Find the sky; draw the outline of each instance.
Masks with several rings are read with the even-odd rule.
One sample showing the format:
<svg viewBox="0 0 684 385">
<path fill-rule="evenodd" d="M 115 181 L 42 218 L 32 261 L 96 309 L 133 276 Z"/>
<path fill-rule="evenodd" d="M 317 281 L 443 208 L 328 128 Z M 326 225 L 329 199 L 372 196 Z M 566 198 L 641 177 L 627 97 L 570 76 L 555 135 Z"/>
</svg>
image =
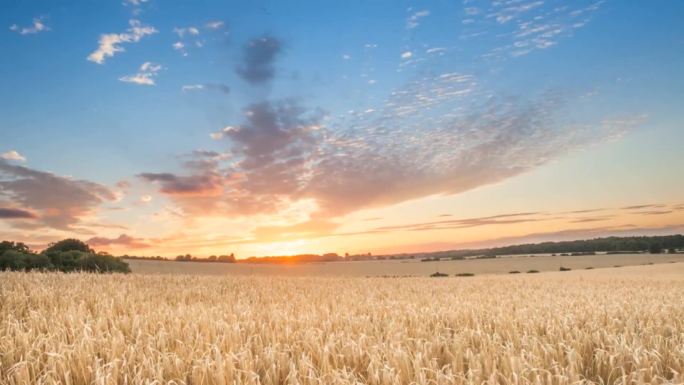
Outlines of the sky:
<svg viewBox="0 0 684 385">
<path fill-rule="evenodd" d="M 69 236 L 87 241 L 92 247 L 117 254 L 174 256 L 178 254 L 256 256 L 335 252 L 341 254 L 415 252 L 616 235 L 676 234 L 684 230 L 684 1 L 567 1 L 546 0 L 448 1 L 180 1 L 138 0 L 83 2 L 54 0 L 50 1 L 3 1 L 0 11 L 0 171 L 0 239 L 24 242 L 36 249 Z"/>
</svg>

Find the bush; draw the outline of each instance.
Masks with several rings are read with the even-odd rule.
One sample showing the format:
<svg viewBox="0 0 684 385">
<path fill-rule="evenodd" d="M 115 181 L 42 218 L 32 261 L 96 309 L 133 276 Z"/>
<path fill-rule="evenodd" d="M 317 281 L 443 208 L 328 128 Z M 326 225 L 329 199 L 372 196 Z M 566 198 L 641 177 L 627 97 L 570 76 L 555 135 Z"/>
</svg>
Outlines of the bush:
<svg viewBox="0 0 684 385">
<path fill-rule="evenodd" d="M 14 250 L 8 250 L 0 254 L 0 270 L 22 270 L 43 269 L 47 270 L 53 267 L 48 257 L 44 255 L 30 253 L 28 252 L 21 252 Z"/>
<path fill-rule="evenodd" d="M 432 274 L 431 273 L 430 277 L 446 277 L 449 275 L 445 273 L 436 272 Z"/>
<path fill-rule="evenodd" d="M 129 265 L 121 259 L 107 254 L 96 254 L 86 243 L 73 239 L 67 239 L 52 244 L 46 250 L 39 254 L 30 251 L 24 244 L 5 241 L 0 242 L 0 271 L 5 270 L 55 270 L 65 272 L 81 271 L 100 272 L 120 272 L 127 273 L 131 271 Z"/>
<path fill-rule="evenodd" d="M 94 250 L 89 247 L 86 243 L 81 241 L 77 239 L 69 238 L 70 239 L 65 239 L 55 243 L 51 243 L 48 248 L 43 251 L 43 253 L 63 252 L 72 251 L 78 251 L 88 253 L 94 253 Z"/>
<path fill-rule="evenodd" d="M 23 243 L 19 242 L 4 241 L 0 242 L 0 254 L 3 254 L 5 251 L 12 250 L 24 253 L 26 253 L 30 252 L 29 247 Z"/>
<path fill-rule="evenodd" d="M 563 272 L 565 271 L 569 271 L 573 269 L 564 267 L 561 266 L 559 270 L 559 271 Z"/>
<path fill-rule="evenodd" d="M 475 275 L 476 274 L 470 273 L 459 273 L 454 276 L 461 277 L 471 277 Z"/>
<path fill-rule="evenodd" d="M 81 271 L 104 272 L 130 272 L 130 268 L 127 263 L 120 259 L 109 255 L 89 253 L 75 250 L 61 252 L 51 252 L 47 254 L 56 270 L 66 272 Z"/>
<path fill-rule="evenodd" d="M 537 270 L 528 270 L 527 273 L 539 273 L 539 271 Z"/>
<path fill-rule="evenodd" d="M 594 267 L 586 267 L 585 270 L 590 270 L 594 269 Z"/>
<path fill-rule="evenodd" d="M 82 253 L 81 258 L 79 261 L 79 270 L 101 272 L 120 272 L 127 273 L 131 271 L 129 265 L 121 259 L 108 255 Z"/>
<path fill-rule="evenodd" d="M 509 274 L 520 274 L 520 271 L 514 270 L 513 271 L 509 271 Z"/>
</svg>

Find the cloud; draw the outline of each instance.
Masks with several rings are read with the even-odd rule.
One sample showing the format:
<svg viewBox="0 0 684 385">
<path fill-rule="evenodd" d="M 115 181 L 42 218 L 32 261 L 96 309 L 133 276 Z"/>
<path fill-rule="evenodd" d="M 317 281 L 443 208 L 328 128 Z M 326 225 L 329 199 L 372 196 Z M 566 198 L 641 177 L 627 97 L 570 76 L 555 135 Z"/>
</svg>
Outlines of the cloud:
<svg viewBox="0 0 684 385">
<path fill-rule="evenodd" d="M 406 51 L 402 53 L 401 56 L 402 59 L 410 59 L 413 55 L 411 51 Z"/>
<path fill-rule="evenodd" d="M 42 17 L 40 18 L 33 18 L 33 24 L 29 27 L 19 27 L 18 25 L 14 24 L 9 27 L 10 30 L 22 35 L 36 34 L 42 32 L 48 31 L 51 29 L 45 25 Z"/>
<path fill-rule="evenodd" d="M 224 27 L 225 23 L 222 21 L 210 21 L 205 24 L 206 28 L 211 29 L 215 29 L 213 30 L 219 29 Z"/>
<path fill-rule="evenodd" d="M 199 29 L 191 26 L 191 27 L 178 28 L 178 27 L 174 28 L 173 31 L 175 33 L 181 38 L 183 38 L 186 34 L 189 35 L 198 36 L 200 33 Z"/>
<path fill-rule="evenodd" d="M 182 92 L 205 91 L 217 91 L 227 95 L 230 94 L 230 88 L 228 85 L 221 83 L 206 83 L 202 84 L 197 84 L 185 85 L 181 87 Z"/>
<path fill-rule="evenodd" d="M 461 21 L 469 27 L 463 37 L 475 37 L 487 39 L 494 36 L 501 44 L 482 55 L 489 58 L 501 58 L 506 56 L 517 57 L 526 55 L 537 50 L 543 50 L 557 45 L 561 39 L 571 36 L 574 31 L 585 26 L 590 20 L 591 16 L 601 5 L 603 0 L 596 1 L 585 7 L 579 8 L 574 3 L 568 4 L 555 1 L 527 0 L 529 1 L 500 1 L 485 3 L 478 7 L 472 7 L 470 3 L 464 10 L 466 18 Z"/>
<path fill-rule="evenodd" d="M 182 41 L 178 41 L 174 43 L 173 44 L 172 46 L 174 50 L 181 51 L 185 57 L 186 55 L 187 57 L 187 53 L 185 50 L 185 45 Z"/>
<path fill-rule="evenodd" d="M 119 81 L 131 83 L 139 85 L 155 85 L 155 81 L 154 79 L 158 74 L 158 72 L 162 69 L 161 65 L 150 62 L 145 62 L 140 66 L 139 70 L 136 74 L 124 76 L 119 78 Z"/>
<path fill-rule="evenodd" d="M 417 231 L 452 229 L 470 228 L 490 225 L 515 224 L 542 221 L 550 219 L 539 215 L 542 213 L 534 212 L 525 212 L 523 213 L 516 213 L 502 214 L 491 216 L 437 221 L 423 222 L 417 223 L 378 227 L 373 229 L 369 232 Z"/>
<path fill-rule="evenodd" d="M 162 193 L 170 196 L 188 212 L 218 212 L 244 215 L 267 212 L 273 213 L 294 199 L 296 194 L 303 190 L 318 146 L 322 139 L 319 133 L 321 116 L 318 111 L 308 112 L 292 99 L 278 102 L 257 102 L 247 107 L 244 115 L 246 120 L 243 124 L 227 127 L 214 134 L 214 139 L 224 141 L 230 149 L 226 155 L 206 151 L 193 153 L 191 159 L 183 162 L 188 174 L 162 173 L 145 173 L 140 175 L 141 179 L 158 184 Z M 230 160 L 230 166 L 221 165 L 225 160 Z"/>
<path fill-rule="evenodd" d="M 93 214 L 99 205 L 108 201 L 113 201 L 117 198 L 112 191 L 104 186 L 93 182 L 68 178 L 18 165 L 13 165 L 4 160 L 0 160 L 0 197 L 10 201 L 15 206 L 19 206 L 36 213 L 42 223 L 46 226 L 58 229 L 69 229 L 74 225 L 80 222 L 81 218 Z"/>
<path fill-rule="evenodd" d="M 455 194 L 510 178 L 546 164 L 570 152 L 620 135 L 639 121 L 631 118 L 596 124 L 568 122 L 563 110 L 567 99 L 559 92 L 547 92 L 525 99 L 518 97 L 496 97 L 478 87 L 478 80 L 472 75 L 456 73 L 440 73 L 421 76 L 396 89 L 383 101 L 369 109 L 329 117 L 319 111 L 308 109 L 293 100 L 258 102 L 246 108 L 243 123 L 228 126 L 212 134 L 212 138 L 225 143 L 230 159 L 226 161 L 199 159 L 206 167 L 186 167 L 186 172 L 148 175 L 144 179 L 159 184 L 161 192 L 168 195 L 186 211 L 205 215 L 233 215 L 276 214 L 300 202 L 313 202 L 309 213 L 312 220 L 337 218 L 360 209 L 386 206 L 431 195 Z M 461 226 L 462 222 L 448 225 Z"/>
<path fill-rule="evenodd" d="M 0 154 L 0 159 L 17 161 L 24 162 L 26 161 L 26 158 L 18 152 L 14 150 L 11 150 L 4 153 Z"/>
<path fill-rule="evenodd" d="M 321 139 L 319 133 L 321 116 L 317 112 L 309 113 L 291 99 L 275 103 L 261 102 L 250 105 L 245 112 L 246 122 L 240 125 L 222 130 L 223 137 L 231 144 L 232 155 L 241 160 L 234 165 L 245 177 L 241 187 L 252 193 L 263 194 L 292 194 L 301 189 L 305 182 L 303 178 L 309 171 L 314 154 Z"/>
<path fill-rule="evenodd" d="M 676 211 L 677 210 L 652 210 L 650 211 L 641 211 L 637 212 L 637 214 L 646 215 L 663 215 L 670 214 Z"/>
<path fill-rule="evenodd" d="M 124 0 L 124 5 L 129 5 L 129 4 L 133 6 L 140 6 L 143 4 L 148 2 L 150 0 Z"/>
<path fill-rule="evenodd" d="M 130 28 L 129 28 L 126 33 L 118 33 L 102 34 L 99 39 L 99 47 L 87 57 L 87 60 L 100 64 L 104 64 L 106 57 L 113 57 L 116 53 L 126 51 L 122 46 L 123 43 L 137 43 L 144 37 L 154 34 L 158 32 L 154 27 L 142 25 L 140 21 L 133 19 L 129 21 Z"/>
<path fill-rule="evenodd" d="M 184 56 L 188 56 L 188 49 L 192 47 L 201 48 L 205 46 L 205 41 L 200 37 L 202 33 L 199 27 L 193 26 L 189 26 L 187 27 L 174 27 L 173 32 L 178 36 L 178 40 L 172 44 L 173 49 L 179 52 Z M 210 31 L 215 31 L 223 27 L 223 22 L 217 21 L 213 22 L 210 22 L 205 25 L 205 28 Z"/>
<path fill-rule="evenodd" d="M 434 48 L 430 48 L 425 51 L 427 54 L 431 54 L 442 55 L 446 53 L 447 52 L 447 48 L 441 47 L 432 47 Z"/>
<path fill-rule="evenodd" d="M 636 210 L 654 208 L 662 208 L 666 206 L 667 205 L 661 204 L 644 204 L 642 205 L 635 205 L 623 207 L 622 206 L 621 210 Z"/>
<path fill-rule="evenodd" d="M 35 219 L 39 217 L 36 214 L 30 211 L 21 209 L 11 208 L 4 208 L 0 207 L 0 219 Z"/>
<path fill-rule="evenodd" d="M 242 63 L 236 67 L 236 73 L 245 80 L 252 84 L 261 84 L 270 81 L 274 76 L 275 72 L 274 63 L 276 58 L 282 51 L 282 43 L 276 38 L 269 36 L 266 36 L 250 40 L 243 48 L 243 52 Z"/>
<path fill-rule="evenodd" d="M 115 238 L 98 237 L 94 237 L 86 241 L 88 245 L 94 248 L 101 247 L 112 247 L 123 246 L 134 249 L 147 248 L 151 246 L 151 245 L 140 238 L 135 238 L 125 234 L 121 234 L 121 235 Z"/>
<path fill-rule="evenodd" d="M 160 185 L 160 192 L 170 195 L 181 196 L 219 196 L 222 192 L 222 185 L 220 176 L 209 173 L 201 175 L 182 176 L 170 173 L 144 173 L 137 175 L 145 181 L 156 183 Z"/>
<path fill-rule="evenodd" d="M 406 27 L 409 29 L 413 29 L 419 26 L 420 19 L 421 19 L 430 15 L 430 12 L 427 10 L 421 10 L 410 15 L 408 19 L 407 18 Z"/>
</svg>

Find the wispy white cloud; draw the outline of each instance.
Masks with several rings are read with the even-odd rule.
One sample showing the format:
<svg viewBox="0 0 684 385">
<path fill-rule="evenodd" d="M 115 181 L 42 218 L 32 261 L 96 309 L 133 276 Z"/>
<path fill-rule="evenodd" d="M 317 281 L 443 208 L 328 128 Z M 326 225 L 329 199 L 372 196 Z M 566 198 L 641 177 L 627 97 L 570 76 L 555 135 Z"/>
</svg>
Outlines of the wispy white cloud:
<svg viewBox="0 0 684 385">
<path fill-rule="evenodd" d="M 122 3 L 125 5 L 140 6 L 145 3 L 146 3 L 150 0 L 126 0 Z"/>
<path fill-rule="evenodd" d="M 25 157 L 15 150 L 11 150 L 0 154 L 0 158 L 6 160 L 11 160 L 24 162 L 26 159 Z"/>
<path fill-rule="evenodd" d="M 51 30 L 50 28 L 44 24 L 42 16 L 38 18 L 34 18 L 31 26 L 25 27 L 21 27 L 16 24 L 13 24 L 8 28 L 12 31 L 22 35 L 36 34 L 42 32 Z"/>
<path fill-rule="evenodd" d="M 501 58 L 506 56 L 517 57 L 526 55 L 536 50 L 543 50 L 557 45 L 562 38 L 566 38 L 572 35 L 574 31 L 585 26 L 594 12 L 599 8 L 603 0 L 596 1 L 587 6 L 579 7 L 572 3 L 554 0 L 518 0 L 514 1 L 498 1 L 491 3 L 485 3 L 475 8 L 470 2 L 464 10 L 466 17 L 462 20 L 463 24 L 468 26 L 464 38 L 490 37 L 494 36 L 503 43 L 491 49 L 482 56 L 492 58 Z"/>
<path fill-rule="evenodd" d="M 204 85 L 200 84 L 195 84 L 191 85 L 186 85 L 182 86 L 182 91 L 185 92 L 195 91 L 202 90 L 205 88 Z"/>
<path fill-rule="evenodd" d="M 181 41 L 178 41 L 174 43 L 173 42 L 172 46 L 174 50 L 178 51 L 184 56 L 188 56 L 188 54 L 185 48 L 185 44 Z"/>
<path fill-rule="evenodd" d="M 177 34 L 180 38 L 183 38 L 186 34 L 196 36 L 200 34 L 199 29 L 195 27 L 191 26 L 189 27 L 185 27 L 179 28 L 181 27 L 174 27 L 173 32 Z"/>
<path fill-rule="evenodd" d="M 137 15 L 141 14 L 143 9 L 142 9 L 144 5 L 149 3 L 149 0 L 124 0 L 122 3 L 125 7 L 129 7 L 129 5 L 132 9 L 132 13 L 133 15 Z"/>
<path fill-rule="evenodd" d="M 143 37 L 154 34 L 158 32 L 154 27 L 142 25 L 139 20 L 132 19 L 129 22 L 130 27 L 126 33 L 118 33 L 103 34 L 100 36 L 98 48 L 87 57 L 87 60 L 100 64 L 104 63 L 106 57 L 113 57 L 116 52 L 124 52 L 125 50 L 121 45 L 124 43 L 135 43 L 140 41 Z"/>
<path fill-rule="evenodd" d="M 421 19 L 430 15 L 430 12 L 427 10 L 422 10 L 414 13 L 410 15 L 408 19 L 407 18 L 406 27 L 409 29 L 413 29 L 419 26 L 420 22 L 420 18 Z"/>
<path fill-rule="evenodd" d="M 172 46 L 175 50 L 179 52 L 184 56 L 188 56 L 188 48 L 194 46 L 198 48 L 202 48 L 205 43 L 200 37 L 201 33 L 199 28 L 194 26 L 190 26 L 186 27 L 176 27 L 172 30 L 178 37 L 178 41 L 174 42 Z M 220 27 L 212 28 L 206 27 L 212 29 L 217 29 Z M 212 25 L 216 24 L 208 23 Z"/>
<path fill-rule="evenodd" d="M 184 93 L 196 91 L 218 91 L 225 94 L 230 94 L 230 88 L 228 85 L 221 83 L 205 83 L 203 84 L 196 84 L 184 85 L 180 88 Z"/>
<path fill-rule="evenodd" d="M 150 62 L 144 62 L 141 66 L 136 74 L 124 76 L 119 78 L 120 81 L 140 85 L 155 85 L 155 81 L 154 79 L 162 68 L 161 65 Z"/>
<path fill-rule="evenodd" d="M 219 29 L 223 27 L 224 26 L 224 22 L 222 21 L 211 21 L 205 24 L 206 28 L 211 29 Z"/>
</svg>

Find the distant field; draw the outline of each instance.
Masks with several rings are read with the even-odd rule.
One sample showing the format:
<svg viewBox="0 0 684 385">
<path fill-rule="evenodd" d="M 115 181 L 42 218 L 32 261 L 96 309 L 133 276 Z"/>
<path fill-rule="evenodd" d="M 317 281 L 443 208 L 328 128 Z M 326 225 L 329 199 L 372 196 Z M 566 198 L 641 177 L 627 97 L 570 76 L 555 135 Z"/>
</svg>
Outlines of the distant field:
<svg viewBox="0 0 684 385">
<path fill-rule="evenodd" d="M 206 263 L 192 262 L 172 262 L 140 260 L 127 260 L 134 273 L 157 274 L 262 275 L 319 276 L 337 275 L 348 276 L 367 276 L 400 275 L 426 276 L 438 271 L 449 274 L 465 273 L 482 274 L 501 274 L 516 270 L 522 272 L 530 270 L 547 271 L 558 271 L 561 266 L 575 270 L 590 267 L 597 268 L 655 263 L 684 262 L 684 254 L 619 254 L 615 255 L 567 256 L 520 256 L 490 259 L 465 260 L 430 262 L 422 262 L 418 259 L 412 260 L 399 260 L 314 263 L 287 265 Z"/>
<path fill-rule="evenodd" d="M 682 384 L 684 376 L 684 263 L 534 274 L 477 276 L 470 278 L 403 278 L 145 275 L 141 274 L 113 275 L 0 272 L 0 384 L 184 384 L 191 385 L 250 384 L 426 385 L 459 384 Z"/>
</svg>

